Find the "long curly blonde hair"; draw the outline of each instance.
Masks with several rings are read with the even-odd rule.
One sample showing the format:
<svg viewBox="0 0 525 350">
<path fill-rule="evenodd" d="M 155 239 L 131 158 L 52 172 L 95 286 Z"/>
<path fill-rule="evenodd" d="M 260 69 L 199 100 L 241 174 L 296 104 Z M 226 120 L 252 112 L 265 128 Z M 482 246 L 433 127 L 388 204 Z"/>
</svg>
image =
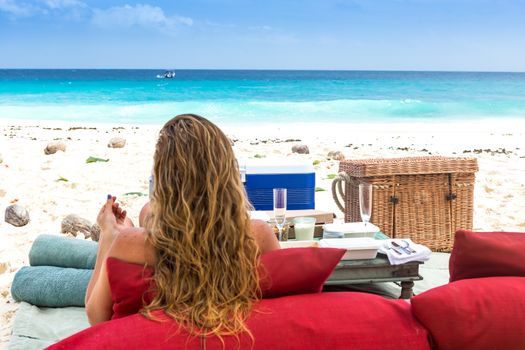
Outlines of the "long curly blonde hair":
<svg viewBox="0 0 525 350">
<path fill-rule="evenodd" d="M 151 215 L 147 223 L 148 239 L 156 254 L 154 281 L 156 285 L 156 293 L 153 299 L 141 312 L 149 318 L 154 310 L 162 310 L 194 335 L 236 335 L 247 330 L 245 323 L 254 303 L 260 296 L 257 267 L 260 253 L 250 228 L 249 206 L 240 177 L 236 160 L 229 140 L 219 128 L 204 118 L 193 114 L 185 114 L 176 117 L 166 123 L 160 132 L 154 157 L 153 184 L 151 203 Z"/>
</svg>

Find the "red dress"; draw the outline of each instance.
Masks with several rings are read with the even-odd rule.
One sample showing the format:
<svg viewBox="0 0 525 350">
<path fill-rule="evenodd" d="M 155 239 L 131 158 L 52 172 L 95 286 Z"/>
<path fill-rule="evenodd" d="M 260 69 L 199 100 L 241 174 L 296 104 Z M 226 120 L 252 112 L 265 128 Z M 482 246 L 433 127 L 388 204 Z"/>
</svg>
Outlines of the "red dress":
<svg viewBox="0 0 525 350">
<path fill-rule="evenodd" d="M 116 319 L 135 314 L 146 304 L 150 302 L 154 296 L 153 271 L 151 267 L 127 262 L 114 258 L 108 257 L 106 264 L 108 277 L 113 305 L 113 312 L 112 319 Z"/>
</svg>

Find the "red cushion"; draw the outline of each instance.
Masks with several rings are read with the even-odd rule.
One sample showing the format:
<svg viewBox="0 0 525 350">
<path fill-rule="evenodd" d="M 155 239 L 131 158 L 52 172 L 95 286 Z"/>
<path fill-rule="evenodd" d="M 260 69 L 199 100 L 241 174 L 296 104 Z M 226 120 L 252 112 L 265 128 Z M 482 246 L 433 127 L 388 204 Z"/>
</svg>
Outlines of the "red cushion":
<svg viewBox="0 0 525 350">
<path fill-rule="evenodd" d="M 151 287 L 152 283 L 153 269 L 141 265 L 125 262 L 115 258 L 109 257 L 106 262 L 108 278 L 110 287 L 113 304 L 113 314 L 112 319 L 120 318 L 137 313 L 143 307 L 144 303 L 149 303 L 153 296 Z"/>
<path fill-rule="evenodd" d="M 525 349 L 525 277 L 489 277 L 484 278 L 461 280 L 430 290 L 411 299 L 412 311 L 417 318 L 430 332 L 439 350 L 456 350 L 474 349 L 478 350 L 491 349 L 520 350 Z"/>
<path fill-rule="evenodd" d="M 525 277 L 525 233 L 499 232 L 473 232 L 459 229 L 456 233 L 453 250 L 449 261 L 450 281 L 470 278 L 500 276 L 520 276 Z"/>
<path fill-rule="evenodd" d="M 265 349 L 295 349 L 307 350 L 311 349 L 398 350 L 408 350 L 429 349 L 426 331 L 411 314 L 409 304 L 401 300 L 390 300 L 374 295 L 363 293 L 347 293 L 341 292 L 300 295 L 262 300 L 246 323 L 252 333 L 254 341 L 244 334 L 240 336 L 240 344 L 232 337 L 224 337 L 224 347 L 217 338 L 207 338 L 205 349 Z M 85 330 L 62 341 L 48 349 L 189 349 L 202 349 L 200 338 L 189 338 L 186 332 L 179 329 L 176 323 L 170 320 L 162 323 L 147 320 L 139 314 L 103 323 Z"/>
<path fill-rule="evenodd" d="M 324 283 L 340 260 L 345 251 L 341 249 L 322 248 L 291 248 L 272 251 L 265 254 L 261 257 L 261 287 L 263 294 L 263 298 L 270 298 L 287 295 L 314 293 L 320 292 Z M 113 314 L 112 319 L 120 318 L 137 313 L 142 307 L 144 302 L 150 303 L 153 296 L 151 288 L 153 272 L 153 268 L 146 268 L 142 265 L 125 262 L 114 258 L 107 258 L 107 271 L 113 303 Z"/>
<path fill-rule="evenodd" d="M 325 282 L 341 259 L 345 252 L 345 249 L 323 248 L 290 248 L 271 251 L 261 256 L 260 283 L 263 295 L 263 298 L 271 298 L 288 295 L 315 293 L 320 293 Z"/>
</svg>

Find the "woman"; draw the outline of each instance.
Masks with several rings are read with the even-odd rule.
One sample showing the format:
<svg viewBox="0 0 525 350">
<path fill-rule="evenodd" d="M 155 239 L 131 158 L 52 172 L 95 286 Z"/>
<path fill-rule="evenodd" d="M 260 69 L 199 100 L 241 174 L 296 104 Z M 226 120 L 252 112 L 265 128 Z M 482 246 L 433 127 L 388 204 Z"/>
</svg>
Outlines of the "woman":
<svg viewBox="0 0 525 350">
<path fill-rule="evenodd" d="M 148 318 L 154 310 L 162 310 L 169 316 L 189 329 L 196 327 L 205 333 L 218 335 L 235 334 L 246 330 L 245 321 L 259 295 L 257 265 L 261 253 L 278 248 L 278 243 L 270 227 L 262 221 L 251 221 L 249 217 L 249 206 L 239 174 L 233 150 L 228 139 L 217 126 L 197 115 L 188 114 L 178 116 L 166 123 L 160 132 L 154 157 L 153 178 L 154 182 L 148 217 L 143 228 L 133 227 L 114 197 L 109 196 L 97 219 L 101 230 L 96 266 L 86 294 L 86 311 L 91 325 L 111 319 L 113 314 L 113 297 L 108 278 L 108 258 L 153 268 L 154 295 L 141 311 Z"/>
</svg>

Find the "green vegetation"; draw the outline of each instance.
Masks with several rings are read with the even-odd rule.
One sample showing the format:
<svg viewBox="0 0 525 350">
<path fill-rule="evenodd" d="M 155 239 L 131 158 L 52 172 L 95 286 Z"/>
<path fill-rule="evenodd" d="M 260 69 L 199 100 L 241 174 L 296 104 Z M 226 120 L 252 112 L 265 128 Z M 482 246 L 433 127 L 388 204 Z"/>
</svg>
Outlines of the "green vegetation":
<svg viewBox="0 0 525 350">
<path fill-rule="evenodd" d="M 326 189 L 319 187 L 315 187 L 315 192 L 321 192 L 326 191 Z"/>
<path fill-rule="evenodd" d="M 313 163 L 314 166 L 318 165 L 322 162 L 319 160 L 314 160 Z"/>
<path fill-rule="evenodd" d="M 103 162 L 107 162 L 110 160 L 108 159 L 104 159 L 96 157 L 90 156 L 90 157 L 86 159 L 86 163 Z"/>
<path fill-rule="evenodd" d="M 147 196 L 148 194 L 141 192 L 127 192 L 129 193 L 124 193 L 123 196 L 133 196 L 131 195 L 140 196 Z"/>
</svg>

